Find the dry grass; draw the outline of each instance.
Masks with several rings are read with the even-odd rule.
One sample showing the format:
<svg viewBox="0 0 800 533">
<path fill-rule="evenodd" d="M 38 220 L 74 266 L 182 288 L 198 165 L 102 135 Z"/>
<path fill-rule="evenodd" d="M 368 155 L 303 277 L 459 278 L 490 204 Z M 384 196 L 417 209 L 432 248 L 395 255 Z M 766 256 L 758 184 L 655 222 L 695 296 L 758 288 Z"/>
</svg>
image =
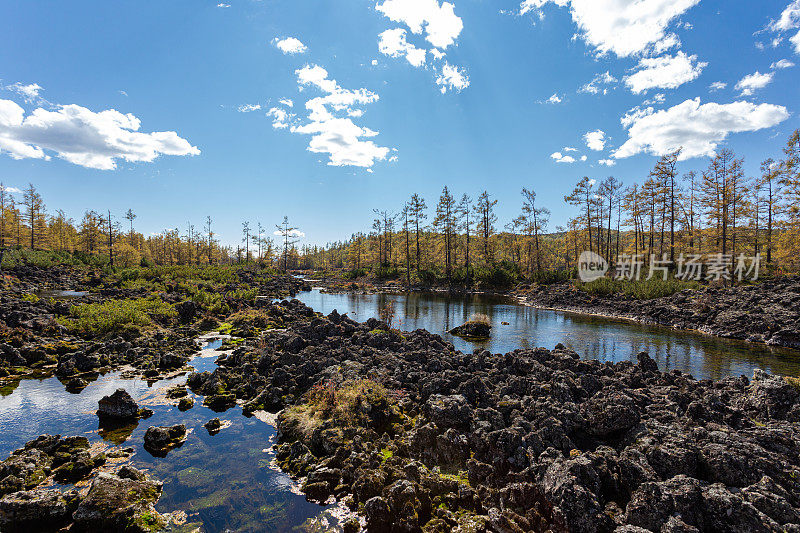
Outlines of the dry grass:
<svg viewBox="0 0 800 533">
<path fill-rule="evenodd" d="M 491 321 L 490 317 L 485 314 L 476 313 L 471 316 L 467 323 L 480 324 L 487 325 L 491 325 Z"/>
<path fill-rule="evenodd" d="M 299 437 L 310 437 L 314 430 L 326 420 L 332 420 L 340 427 L 365 426 L 371 421 L 368 415 L 375 408 L 386 410 L 394 400 L 386 389 L 377 382 L 367 379 L 346 381 L 338 386 L 332 382 L 316 385 L 307 394 L 305 403 L 287 409 L 282 416 L 293 428 L 293 432 Z"/>
</svg>

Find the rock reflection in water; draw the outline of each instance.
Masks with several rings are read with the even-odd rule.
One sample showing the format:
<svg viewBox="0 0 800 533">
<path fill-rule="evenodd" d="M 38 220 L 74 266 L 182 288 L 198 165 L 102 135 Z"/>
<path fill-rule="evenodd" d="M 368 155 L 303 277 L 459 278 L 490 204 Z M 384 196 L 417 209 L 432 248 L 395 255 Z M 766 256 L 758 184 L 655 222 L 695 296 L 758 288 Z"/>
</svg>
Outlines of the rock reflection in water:
<svg viewBox="0 0 800 533">
<path fill-rule="evenodd" d="M 378 309 L 393 304 L 395 311 L 395 327 L 405 330 L 423 328 L 441 335 L 458 349 L 468 353 L 477 348 L 503 354 L 518 348 L 553 347 L 559 343 L 576 350 L 583 358 L 614 362 L 627 361 L 636 362 L 636 353 L 647 351 L 663 371 L 677 369 L 691 374 L 698 379 L 716 379 L 743 374 L 750 377 L 756 368 L 777 374 L 800 375 L 800 352 L 733 340 L 717 338 L 695 332 L 677 330 L 585 315 L 558 312 L 521 305 L 511 298 L 493 295 L 452 296 L 440 293 L 382 294 L 326 294 L 314 290 L 298 294 L 297 298 L 324 315 L 335 309 L 359 321 L 378 316 Z M 486 340 L 471 341 L 452 336 L 447 331 L 466 322 L 473 314 L 486 314 L 492 323 L 492 337 Z"/>
<path fill-rule="evenodd" d="M 97 377 L 77 394 L 68 392 L 58 378 L 24 379 L 0 389 L 0 457 L 6 458 L 9 453 L 42 434 L 86 435 L 92 443 L 103 442 L 122 447 L 131 447 L 135 452 L 130 464 L 164 482 L 164 491 L 157 505 L 159 512 L 185 511 L 187 522 L 178 530 L 211 533 L 226 531 L 295 531 L 305 523 L 319 518 L 326 508 L 306 501 L 288 476 L 272 467 L 273 454 L 269 451 L 276 437 L 276 429 L 256 418 L 244 418 L 240 407 L 231 408 L 220 414 L 202 406 L 202 397 L 198 397 L 193 408 L 181 412 L 166 395 L 167 389 L 185 383 L 186 375 L 158 381 L 150 385 L 142 379 L 123 379 L 119 371 Z M 119 389 L 124 387 L 140 405 L 146 405 L 155 412 L 151 418 L 126 425 L 99 425 L 96 411 L 99 399 Z M 185 424 L 190 433 L 181 447 L 172 449 L 166 458 L 155 458 L 143 448 L 143 437 L 148 427 Z M 211 342 L 192 363 L 197 369 L 214 370 L 217 353 L 210 351 L 221 345 L 221 340 Z M 221 430 L 213 436 L 202 426 L 216 416 L 221 419 Z"/>
</svg>

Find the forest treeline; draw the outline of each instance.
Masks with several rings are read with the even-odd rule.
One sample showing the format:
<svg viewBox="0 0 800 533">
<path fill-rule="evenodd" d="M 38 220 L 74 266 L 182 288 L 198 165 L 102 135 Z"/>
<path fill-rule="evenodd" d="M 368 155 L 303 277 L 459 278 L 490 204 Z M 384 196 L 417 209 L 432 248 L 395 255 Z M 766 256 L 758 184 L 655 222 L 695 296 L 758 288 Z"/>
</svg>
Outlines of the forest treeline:
<svg viewBox="0 0 800 533">
<path fill-rule="evenodd" d="M 575 209 L 566 226 L 549 227 L 550 209 L 538 203 L 535 189 L 522 188 L 518 216 L 501 225 L 495 213 L 497 203 L 486 190 L 475 199 L 465 193 L 459 196 L 446 186 L 434 204 L 415 194 L 395 211 L 376 209 L 371 230 L 352 235 L 348 240 L 321 247 L 302 247 L 300 264 L 309 269 L 348 269 L 352 278 L 371 272 L 379 278 L 400 277 L 407 281 L 502 284 L 522 278 L 544 281 L 566 277 L 575 269 L 578 256 L 585 250 L 594 251 L 612 262 L 621 255 L 639 255 L 646 266 L 651 257 L 674 264 L 681 255 L 722 254 L 733 262 L 739 254 L 754 256 L 761 253 L 762 265 L 772 272 L 797 272 L 800 268 L 800 129 L 791 134 L 779 159 L 765 159 L 757 176 L 746 175 L 742 159 L 729 149 L 720 149 L 705 168 L 678 173 L 679 150 L 661 157 L 645 179 L 627 185 L 613 176 L 599 180 L 583 177 L 563 199 Z"/>
<path fill-rule="evenodd" d="M 702 169 L 678 173 L 679 150 L 661 157 L 645 179 L 627 185 L 613 176 L 598 180 L 583 176 L 563 199 L 575 209 L 566 225 L 550 228 L 550 210 L 538 202 L 535 189 L 522 187 L 518 215 L 504 224 L 496 217 L 497 201 L 485 190 L 474 198 L 445 187 L 434 203 L 415 193 L 397 209 L 375 209 L 372 227 L 345 240 L 322 246 L 298 245 L 300 233 L 286 218 L 271 228 L 242 222 L 241 242 L 234 247 L 219 244 L 210 215 L 199 228 L 190 223 L 146 237 L 135 229 L 136 214 L 130 209 L 122 215 L 88 209 L 77 222 L 60 210 L 49 212 L 33 184 L 15 194 L 0 183 L 0 248 L 64 251 L 115 266 L 194 264 L 220 264 L 251 261 L 284 269 L 344 270 L 349 277 L 403 278 L 407 283 L 509 284 L 523 278 L 537 282 L 569 278 L 582 250 L 594 251 L 613 262 L 621 254 L 640 255 L 645 263 L 652 256 L 674 262 L 680 254 L 727 254 L 733 262 L 737 254 L 762 255 L 762 266 L 775 273 L 800 271 L 800 129 L 790 135 L 778 159 L 764 159 L 756 176 L 746 175 L 741 157 L 723 148 Z"/>
<path fill-rule="evenodd" d="M 33 184 L 22 190 L 13 189 L 0 183 L 0 265 L 24 259 L 26 250 L 62 252 L 85 263 L 125 267 L 155 265 L 191 265 L 224 264 L 249 261 L 289 269 L 298 265 L 297 228 L 290 225 L 287 216 L 271 230 L 259 223 L 252 227 L 248 221 L 242 223 L 242 242 L 235 247 L 221 245 L 214 231 L 212 217 L 208 215 L 200 228 L 189 222 L 184 228 L 169 229 L 146 237 L 135 229 L 136 213 L 131 209 L 119 216 L 108 210 L 86 210 L 79 221 L 69 218 L 62 209 L 49 213 L 42 197 Z M 13 254 L 3 254 L 7 250 L 22 252 Z"/>
</svg>

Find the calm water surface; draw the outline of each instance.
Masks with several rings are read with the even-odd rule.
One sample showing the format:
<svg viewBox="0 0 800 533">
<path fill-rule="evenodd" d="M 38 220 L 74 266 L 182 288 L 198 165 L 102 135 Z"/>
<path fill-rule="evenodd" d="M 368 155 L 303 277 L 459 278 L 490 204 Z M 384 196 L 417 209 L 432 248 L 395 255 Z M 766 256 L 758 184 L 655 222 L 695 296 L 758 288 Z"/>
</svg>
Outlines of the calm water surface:
<svg viewBox="0 0 800 533">
<path fill-rule="evenodd" d="M 79 394 L 70 394 L 56 378 L 28 379 L 0 389 L 0 459 L 41 434 L 85 435 L 93 442 L 105 441 L 110 446 L 132 447 L 135 451 L 131 464 L 164 482 L 163 494 L 156 507 L 162 512 L 181 510 L 187 512 L 187 523 L 180 531 L 200 530 L 209 533 L 228 531 L 308 531 L 321 521 L 336 522 L 331 509 L 307 502 L 288 476 L 270 466 L 274 455 L 269 449 L 277 436 L 274 427 L 254 418 L 245 418 L 239 406 L 220 414 L 202 406 L 202 396 L 195 396 L 195 407 L 183 413 L 163 399 L 164 388 L 185 383 L 186 375 L 149 384 L 142 379 L 122 379 L 118 371 L 100 377 Z M 139 403 L 154 410 L 152 418 L 112 432 L 100 431 L 95 411 L 100 398 L 119 388 L 125 388 Z M 143 449 L 143 435 L 150 425 L 172 425 L 184 423 L 190 433 L 182 446 L 169 452 L 166 458 L 155 458 Z M 200 371 L 214 369 L 218 341 L 208 345 L 191 364 Z M 215 416 L 230 425 L 212 437 L 202 425 Z"/>
<path fill-rule="evenodd" d="M 697 333 L 643 325 L 632 322 L 538 309 L 520 304 L 512 298 L 493 295 L 452 296 L 439 293 L 416 293 L 395 295 L 379 294 L 325 294 L 316 289 L 298 294 L 297 298 L 317 311 L 326 315 L 335 309 L 360 322 L 376 316 L 380 308 L 390 305 L 395 309 L 394 326 L 407 331 L 422 328 L 441 334 L 459 350 L 469 353 L 478 348 L 497 353 L 505 353 L 520 348 L 546 347 L 551 350 L 558 342 L 573 349 L 584 358 L 616 362 L 630 360 L 635 362 L 637 353 L 644 351 L 656 360 L 661 370 L 678 369 L 700 379 L 716 379 L 743 374 L 751 378 L 754 368 L 778 374 L 800 376 L 800 351 L 773 348 L 762 345 L 718 338 Z M 477 312 L 489 316 L 493 325 L 491 339 L 481 342 L 472 342 L 450 335 L 446 331 L 462 324 Z"/>
</svg>

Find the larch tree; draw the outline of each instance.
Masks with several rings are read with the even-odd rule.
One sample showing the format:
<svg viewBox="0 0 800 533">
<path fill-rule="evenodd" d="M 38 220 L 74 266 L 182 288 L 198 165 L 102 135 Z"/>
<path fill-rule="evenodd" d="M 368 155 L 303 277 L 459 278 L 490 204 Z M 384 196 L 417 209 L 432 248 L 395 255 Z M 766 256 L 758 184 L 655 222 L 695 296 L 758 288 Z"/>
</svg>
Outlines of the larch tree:
<svg viewBox="0 0 800 533">
<path fill-rule="evenodd" d="M 658 183 L 662 184 L 664 201 L 663 204 L 664 208 L 662 212 L 662 243 L 663 241 L 663 224 L 666 218 L 666 211 L 669 210 L 670 238 L 670 261 L 674 263 L 675 255 L 675 228 L 676 190 L 677 162 L 682 150 L 678 149 L 661 157 L 656 164 L 651 174 Z"/>
<path fill-rule="evenodd" d="M 585 222 L 588 233 L 588 241 L 589 251 L 593 251 L 592 240 L 592 213 L 594 190 L 593 192 L 594 181 L 585 175 L 576 185 L 572 192 L 564 197 L 565 202 L 585 211 L 586 217 Z"/>
<path fill-rule="evenodd" d="M 605 257 L 610 261 L 612 257 L 611 249 L 612 247 L 612 221 L 615 210 L 620 201 L 620 191 L 622 187 L 622 183 L 613 176 L 610 176 L 600 183 L 598 195 L 602 200 L 605 210 L 606 220 L 607 220 Z"/>
<path fill-rule="evenodd" d="M 242 242 L 245 243 L 245 262 L 249 262 L 250 256 L 249 250 L 250 238 L 250 226 L 249 221 L 243 221 L 242 224 Z"/>
<path fill-rule="evenodd" d="M 137 216 L 130 207 L 125 214 L 125 219 L 129 221 L 129 241 L 132 246 L 134 245 L 134 230 L 133 223 Z"/>
<path fill-rule="evenodd" d="M 425 211 L 427 207 L 425 200 L 416 193 L 412 195 L 409 204 L 410 208 L 409 213 L 413 225 L 415 230 L 416 266 L 418 275 L 421 268 L 421 248 L 420 244 L 421 230 L 421 224 L 424 228 L 424 221 L 427 217 Z"/>
<path fill-rule="evenodd" d="M 484 190 L 478 198 L 475 208 L 476 215 L 478 216 L 478 231 L 481 236 L 484 262 L 488 264 L 493 263 L 493 256 L 490 241 L 491 237 L 494 235 L 497 218 L 494 212 L 494 208 L 498 200 L 492 200 L 488 192 Z"/>
<path fill-rule="evenodd" d="M 210 215 L 206 217 L 205 230 L 206 230 L 207 248 L 207 256 L 208 264 L 213 264 L 214 235 L 214 233 L 212 230 L 212 218 Z"/>
<path fill-rule="evenodd" d="M 759 186 L 763 188 L 765 196 L 766 224 L 766 263 L 771 266 L 773 258 L 773 231 L 774 223 L 779 215 L 780 203 L 778 200 L 781 196 L 781 166 L 770 157 L 762 162 L 760 167 L 761 175 L 757 182 Z"/>
<path fill-rule="evenodd" d="M 43 228 L 43 220 L 45 207 L 41 196 L 33 185 L 29 183 L 29 186 L 24 190 L 23 197 L 23 203 L 26 208 L 26 216 L 29 233 L 31 249 L 36 249 L 37 241 L 42 238 Z"/>
<path fill-rule="evenodd" d="M 298 242 L 297 235 L 299 228 L 290 225 L 288 216 L 284 216 L 282 223 L 276 226 L 278 234 L 280 235 L 283 241 L 282 258 L 283 256 L 283 271 L 288 274 L 288 261 L 291 249 Z"/>
<path fill-rule="evenodd" d="M 443 242 L 446 278 L 450 283 L 452 276 L 452 247 L 455 229 L 455 216 L 456 206 L 455 201 L 447 186 L 445 186 L 440 196 L 439 201 L 436 207 L 436 215 L 433 223 L 434 227 L 441 233 Z"/>
<path fill-rule="evenodd" d="M 459 231 L 463 231 L 465 236 L 464 264 L 466 271 L 468 285 L 471 281 L 470 248 L 470 241 L 474 223 L 471 217 L 473 209 L 472 197 L 465 193 L 462 196 L 457 209 L 459 217 Z"/>
<path fill-rule="evenodd" d="M 524 220 L 523 229 L 528 238 L 528 243 L 529 271 L 532 271 L 533 261 L 535 255 L 536 271 L 542 272 L 540 242 L 540 234 L 546 231 L 547 224 L 549 219 L 550 212 L 546 207 L 536 207 L 536 192 L 523 187 L 521 193 L 523 197 L 522 215 Z"/>
<path fill-rule="evenodd" d="M 409 232 L 410 234 L 409 221 L 410 206 L 408 203 L 404 205 L 400 215 L 402 218 L 405 247 L 406 278 L 407 287 L 410 287 L 411 283 L 410 273 L 411 271 L 411 262 L 410 239 Z"/>
<path fill-rule="evenodd" d="M 697 209 L 697 203 L 699 195 L 699 180 L 695 171 L 689 171 L 682 176 L 688 187 L 684 194 L 684 201 L 680 204 L 683 206 L 684 216 L 689 234 L 689 247 L 693 253 L 697 243 L 697 248 L 701 248 L 701 242 L 696 242 L 696 237 L 700 237 L 701 223 L 701 217 L 698 216 Z"/>
</svg>

